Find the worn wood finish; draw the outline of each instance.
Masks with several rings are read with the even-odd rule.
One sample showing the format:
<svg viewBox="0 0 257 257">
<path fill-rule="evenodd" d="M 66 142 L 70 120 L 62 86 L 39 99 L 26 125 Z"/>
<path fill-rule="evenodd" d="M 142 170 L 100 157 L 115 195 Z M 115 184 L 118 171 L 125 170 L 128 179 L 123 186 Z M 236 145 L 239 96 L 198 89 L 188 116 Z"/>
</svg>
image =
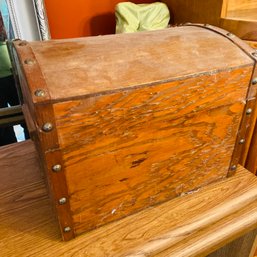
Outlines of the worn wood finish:
<svg viewBox="0 0 257 257">
<path fill-rule="evenodd" d="M 14 57 L 16 61 L 24 95 L 24 107 L 26 119 L 32 118 L 32 126 L 35 130 L 35 140 L 44 165 L 61 229 L 70 228 L 68 232 L 62 234 L 65 240 L 89 230 L 188 192 L 232 174 L 229 170 L 237 165 L 242 151 L 242 145 L 238 142 L 247 135 L 247 128 L 251 127 L 250 116 L 245 116 L 245 108 L 255 104 L 256 87 L 248 87 L 253 72 L 254 60 L 241 43 L 227 38 L 227 32 L 216 31 L 214 27 L 188 26 L 158 31 L 79 39 L 28 43 L 21 41 L 14 42 L 15 50 Z M 46 123 L 52 123 L 52 129 L 46 133 L 43 128 Z M 53 172 L 52 167 L 57 164 L 62 166 L 61 172 Z M 36 93 L 39 89 L 45 92 L 42 97 Z M 67 199 L 63 205 L 58 201 L 63 198 Z"/>
<path fill-rule="evenodd" d="M 64 172 L 54 173 L 52 167 L 57 163 L 62 166 L 62 160 L 59 149 L 59 145 L 57 135 L 55 128 L 55 118 L 53 112 L 52 105 L 34 105 L 34 102 L 39 103 L 47 101 L 50 99 L 45 80 L 39 65 L 35 60 L 35 56 L 31 48 L 27 46 L 27 42 L 23 41 L 16 41 L 16 47 L 23 50 L 20 57 L 22 61 L 22 65 L 17 66 L 16 70 L 17 70 L 20 81 L 21 90 L 24 97 L 23 110 L 31 136 L 34 140 L 41 160 L 41 166 L 45 171 L 45 176 L 51 198 L 55 208 L 61 230 L 64 231 L 64 227 L 73 227 L 70 212 L 69 202 L 60 205 L 59 200 L 68 195 L 66 182 Z M 74 237 L 73 230 L 70 230 L 69 233 L 62 233 L 63 240 L 69 240 Z M 46 123 L 50 123 L 53 127 L 51 133 L 46 132 L 43 128 Z M 12 53 L 14 61 L 19 62 L 17 54 L 14 50 Z M 39 97 L 36 92 L 39 90 L 43 90 L 44 95 Z"/>
<path fill-rule="evenodd" d="M 257 184 L 256 177 L 239 166 L 235 176 L 202 188 L 191 194 L 186 194 L 178 198 L 102 227 L 98 229 L 80 236 L 75 239 L 65 243 L 61 242 L 59 232 L 57 228 L 57 222 L 53 219 L 52 210 L 43 179 L 39 170 L 36 153 L 31 140 L 24 142 L 6 146 L 0 148 L 1 181 L 0 188 L 0 237 L 1 255 L 7 257 L 44 256 L 94 256 L 101 257 L 134 256 L 162 256 L 163 251 L 170 254 L 163 256 L 180 257 L 204 256 L 255 228 L 257 224 Z M 235 257 L 233 250 L 240 248 L 243 253 L 246 241 L 240 239 L 227 246 L 231 252 L 225 257 Z M 239 257 L 248 257 L 246 254 Z M 226 251 L 224 247 L 221 251 Z"/>
<path fill-rule="evenodd" d="M 249 82 L 249 88 L 246 99 L 247 99 L 244 114 L 240 123 L 245 125 L 240 127 L 240 131 L 238 133 L 237 142 L 236 144 L 240 147 L 236 147 L 232 159 L 231 166 L 239 162 L 243 166 L 248 168 L 250 171 L 255 172 L 254 168 L 249 169 L 249 163 L 255 162 L 256 158 L 252 156 L 252 152 L 254 153 L 253 141 L 254 139 L 254 129 L 257 117 L 256 100 L 257 84 L 253 82 L 257 76 L 257 67 L 256 65 L 257 57 L 253 48 L 232 34 L 229 34 L 226 30 L 209 25 L 197 24 L 189 24 L 186 26 L 196 26 L 205 27 L 210 30 L 213 30 L 222 35 L 230 40 L 245 52 L 249 56 L 254 60 L 254 63 L 252 76 Z M 245 140 L 244 144 L 240 145 L 240 141 L 243 137 Z M 248 109 L 252 110 L 251 115 L 247 114 Z M 253 166 L 251 163 L 251 167 Z"/>
<path fill-rule="evenodd" d="M 244 107 L 243 102 L 246 95 L 252 69 L 253 68 L 219 73 L 214 76 L 202 76 L 157 86 L 79 100 L 55 104 L 54 108 L 57 130 L 62 151 L 71 206 L 76 234 L 96 227 L 107 222 L 126 216 L 147 206 L 162 202 L 188 191 L 193 190 L 227 175 L 238 129 Z M 236 88 L 237 81 L 242 81 Z"/>
<path fill-rule="evenodd" d="M 35 71 L 35 77 L 28 80 L 34 103 L 47 102 L 48 98 L 54 101 L 66 100 L 70 98 L 79 98 L 90 95 L 108 93 L 114 90 L 120 90 L 128 88 L 134 88 L 139 86 L 157 84 L 202 73 L 206 73 L 250 64 L 251 60 L 231 42 L 211 31 L 198 27 L 178 27 L 151 32 L 133 33 L 84 38 L 69 40 L 52 40 L 44 42 L 32 42 L 24 46 L 19 46 L 19 42 L 14 42 L 22 62 L 30 56 L 36 58 L 36 64 L 29 66 L 23 65 L 29 78 L 32 72 Z M 34 91 L 42 87 L 47 93 L 47 99 L 34 96 Z M 38 84 L 35 79 L 44 76 L 45 82 Z M 223 51 L 213 51 L 213 45 L 218 49 Z M 40 67 L 42 75 L 38 75 L 38 67 Z"/>
</svg>

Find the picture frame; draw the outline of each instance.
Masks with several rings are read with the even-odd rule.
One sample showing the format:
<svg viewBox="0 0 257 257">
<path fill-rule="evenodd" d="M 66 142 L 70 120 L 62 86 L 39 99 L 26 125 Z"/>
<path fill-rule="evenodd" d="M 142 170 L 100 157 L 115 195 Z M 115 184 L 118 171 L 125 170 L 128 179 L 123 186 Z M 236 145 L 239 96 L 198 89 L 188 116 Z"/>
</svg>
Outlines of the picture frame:
<svg viewBox="0 0 257 257">
<path fill-rule="evenodd" d="M 51 39 L 45 7 L 44 0 L 0 0 L 1 11 L 7 9 L 8 11 L 8 18 L 5 17 L 5 27 L 8 28 L 10 27 L 12 29 L 12 33 L 7 32 L 7 36 L 8 40 L 19 38 L 20 39 L 29 41 L 40 40 L 47 40 Z"/>
<path fill-rule="evenodd" d="M 40 39 L 43 40 L 47 40 L 51 39 L 50 31 L 49 28 L 48 21 L 46 13 L 46 9 L 45 7 L 44 0 L 33 0 L 35 11 L 37 23 L 39 31 Z"/>
</svg>

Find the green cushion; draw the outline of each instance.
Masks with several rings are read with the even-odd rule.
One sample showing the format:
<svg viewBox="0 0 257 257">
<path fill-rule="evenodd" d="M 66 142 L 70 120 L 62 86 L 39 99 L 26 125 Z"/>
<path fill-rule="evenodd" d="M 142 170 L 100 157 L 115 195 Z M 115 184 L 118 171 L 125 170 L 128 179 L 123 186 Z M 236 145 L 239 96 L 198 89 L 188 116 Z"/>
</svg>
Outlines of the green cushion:
<svg viewBox="0 0 257 257">
<path fill-rule="evenodd" d="M 6 77 L 11 75 L 11 64 L 9 56 L 7 47 L 5 42 L 1 42 L 0 40 L 0 78 Z"/>
<path fill-rule="evenodd" d="M 125 33 L 141 31 L 152 30 L 163 29 L 167 27 L 170 19 L 169 8 L 163 3 L 158 2 L 150 4 L 136 4 L 129 2 L 123 2 L 116 5 L 115 11 L 116 19 L 116 33 Z"/>
</svg>

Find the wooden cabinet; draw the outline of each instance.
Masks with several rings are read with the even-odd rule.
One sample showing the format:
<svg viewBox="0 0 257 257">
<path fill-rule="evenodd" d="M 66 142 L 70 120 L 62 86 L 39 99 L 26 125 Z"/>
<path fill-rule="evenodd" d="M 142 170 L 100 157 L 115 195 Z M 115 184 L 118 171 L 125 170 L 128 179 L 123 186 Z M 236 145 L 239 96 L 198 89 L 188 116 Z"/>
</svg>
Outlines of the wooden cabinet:
<svg viewBox="0 0 257 257">
<path fill-rule="evenodd" d="M 223 3 L 220 24 L 220 26 L 236 35 L 245 40 L 252 41 L 257 41 L 257 0 L 224 0 Z"/>
<path fill-rule="evenodd" d="M 257 41 L 257 0 L 205 0 L 163 0 L 163 2 L 167 4 L 173 16 L 173 23 L 177 24 L 180 23 L 190 22 L 197 23 L 206 23 L 220 27 L 221 27 L 233 33 L 241 38 L 245 40 L 253 41 Z"/>
</svg>

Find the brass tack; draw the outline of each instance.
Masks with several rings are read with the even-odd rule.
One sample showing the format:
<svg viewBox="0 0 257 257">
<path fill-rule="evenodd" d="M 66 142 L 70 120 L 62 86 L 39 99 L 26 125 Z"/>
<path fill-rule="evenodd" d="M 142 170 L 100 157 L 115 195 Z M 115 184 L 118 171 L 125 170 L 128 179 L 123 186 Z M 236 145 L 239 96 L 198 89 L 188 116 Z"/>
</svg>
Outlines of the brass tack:
<svg viewBox="0 0 257 257">
<path fill-rule="evenodd" d="M 233 34 L 229 32 L 230 33 L 227 33 L 228 38 L 229 37 L 233 37 L 234 35 Z"/>
<path fill-rule="evenodd" d="M 62 168 L 63 167 L 59 164 L 57 164 L 53 166 L 52 169 L 53 172 L 60 172 Z"/>
<path fill-rule="evenodd" d="M 45 95 L 45 91 L 41 89 L 38 89 L 34 92 L 35 96 L 40 97 L 44 97 Z"/>
<path fill-rule="evenodd" d="M 68 200 L 64 197 L 63 197 L 59 199 L 59 204 L 62 205 L 66 203 L 67 201 Z"/>
<path fill-rule="evenodd" d="M 252 110 L 253 109 L 249 108 L 246 110 L 246 114 L 249 115 L 252 113 Z"/>
<path fill-rule="evenodd" d="M 237 169 L 237 165 L 232 165 L 230 168 L 231 171 L 235 171 Z"/>
<path fill-rule="evenodd" d="M 64 230 L 65 234 L 66 233 L 71 231 L 71 228 L 69 227 L 65 227 Z"/>
<path fill-rule="evenodd" d="M 257 83 L 257 77 L 255 77 L 254 79 L 253 77 L 252 84 L 252 85 L 256 85 Z"/>
<path fill-rule="evenodd" d="M 28 65 L 32 65 L 36 62 L 35 61 L 31 59 L 27 59 L 23 62 Z"/>
<path fill-rule="evenodd" d="M 240 139 L 239 144 L 244 144 L 245 143 L 245 139 Z"/>
<path fill-rule="evenodd" d="M 51 123 L 48 122 L 44 124 L 42 128 L 43 131 L 46 132 L 50 132 L 53 128 L 53 127 L 52 123 Z"/>
</svg>

